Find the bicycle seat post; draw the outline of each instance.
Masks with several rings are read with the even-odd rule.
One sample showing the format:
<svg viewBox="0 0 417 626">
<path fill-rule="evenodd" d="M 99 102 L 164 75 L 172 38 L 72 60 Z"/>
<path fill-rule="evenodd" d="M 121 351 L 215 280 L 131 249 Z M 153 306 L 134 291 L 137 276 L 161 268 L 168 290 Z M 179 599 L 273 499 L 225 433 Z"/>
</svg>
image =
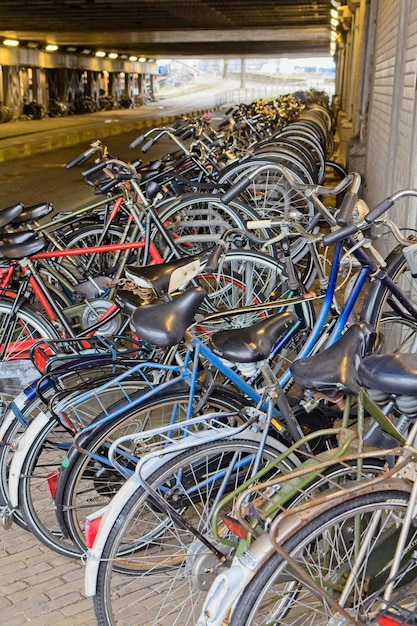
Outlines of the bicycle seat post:
<svg viewBox="0 0 417 626">
<path fill-rule="evenodd" d="M 294 441 L 298 441 L 304 437 L 304 434 L 293 411 L 292 410 L 287 397 L 284 391 L 274 373 L 268 360 L 258 363 L 261 373 L 266 384 L 267 395 L 271 402 L 271 407 L 276 405 L 279 411 L 280 416 L 280 420 L 284 422 L 287 429 Z M 300 446 L 300 450 L 310 455 L 312 454 L 310 446 L 306 443 Z M 271 422 L 273 426 L 274 420 L 272 416 Z"/>
</svg>

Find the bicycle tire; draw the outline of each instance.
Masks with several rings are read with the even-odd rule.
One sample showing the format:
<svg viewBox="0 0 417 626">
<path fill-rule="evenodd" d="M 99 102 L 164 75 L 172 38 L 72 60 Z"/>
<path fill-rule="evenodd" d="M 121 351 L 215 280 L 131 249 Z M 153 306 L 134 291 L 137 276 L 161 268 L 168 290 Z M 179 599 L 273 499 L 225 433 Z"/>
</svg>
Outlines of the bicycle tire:
<svg viewBox="0 0 417 626">
<path fill-rule="evenodd" d="M 226 204 L 222 202 L 221 195 L 202 193 L 197 194 L 185 194 L 174 200 L 169 199 L 158 205 L 158 216 L 181 254 L 189 255 L 198 254 L 212 246 L 225 231 L 231 228 L 239 228 L 244 229 L 247 221 L 256 221 L 260 219 L 260 215 L 251 207 L 234 199 Z M 169 261 L 172 257 L 172 253 L 162 240 L 158 231 L 154 225 L 151 230 L 151 238 L 162 252 L 164 259 Z M 266 240 L 273 238 L 273 232 L 269 229 L 262 228 L 257 231 L 252 231 L 254 235 Z M 274 257 L 275 247 L 271 245 L 264 250 L 270 255 Z"/>
<path fill-rule="evenodd" d="M 12 315 L 13 307 L 15 303 L 13 299 L 5 296 L 0 298 L 0 347 L 3 354 L 2 360 L 6 361 L 11 358 L 14 360 L 21 358 L 27 359 L 29 350 L 27 342 L 31 340 L 48 339 L 58 339 L 59 335 L 54 326 L 45 318 L 38 313 L 34 308 L 27 304 L 20 304 L 17 311 Z"/>
<path fill-rule="evenodd" d="M 13 400 L 13 405 L 9 405 L 8 411 L 5 415 L 0 434 L 2 445 L 0 449 L 0 507 L 7 506 L 9 502 L 8 477 L 8 472 L 12 454 L 12 445 L 36 417 L 40 411 L 47 410 L 50 401 L 58 391 L 77 388 L 80 392 L 94 378 L 94 384 L 98 385 L 104 382 L 106 368 L 110 369 L 108 376 L 115 377 L 115 368 L 120 372 L 122 367 L 126 370 L 127 364 L 112 362 L 108 365 L 101 363 L 99 367 L 90 364 L 85 367 L 78 363 L 76 370 L 65 371 L 65 366 L 58 371 L 54 370 L 53 381 L 46 387 L 42 387 L 41 396 L 27 397 L 23 403 L 17 398 Z M 27 529 L 27 522 L 17 509 L 13 514 L 13 521 L 23 528 Z M 19 419 L 15 416 L 19 413 Z"/>
<path fill-rule="evenodd" d="M 110 533 L 100 561 L 94 605 L 98 626 L 122 624 L 128 622 L 132 624 L 180 624 L 184 626 L 195 624 L 205 587 L 219 563 L 191 532 L 177 527 L 152 503 L 152 497 L 140 487 L 127 501 Z M 161 491 L 167 486 L 179 484 L 178 497 L 173 493 L 173 501 L 183 517 L 187 517 L 204 534 L 210 518 L 210 507 L 222 487 L 228 491 L 247 477 L 253 455 L 258 451 L 258 442 L 249 439 L 219 440 L 219 441 L 193 447 L 167 463 L 147 479 L 147 483 Z M 227 467 L 231 467 L 236 476 L 230 475 L 226 485 L 222 485 L 222 479 L 207 484 L 208 473 L 222 472 Z M 262 458 L 267 461 L 276 457 L 277 449 L 266 445 Z M 129 597 L 124 596 L 123 603 L 117 602 L 116 593 L 123 592 L 124 582 L 130 586 Z M 139 602 L 141 607 L 140 614 L 133 614 Z M 208 568 L 214 570 L 211 575 L 205 575 Z M 124 615 L 118 615 L 119 607 Z"/>
<path fill-rule="evenodd" d="M 346 608 L 351 616 L 362 624 L 371 622 L 363 620 L 374 615 L 375 606 L 366 604 L 367 596 L 365 577 L 369 577 L 379 575 L 383 592 L 387 574 L 382 575 L 382 568 L 388 566 L 391 554 L 386 544 L 378 544 L 378 539 L 382 542 L 383 532 L 397 532 L 409 498 L 409 489 L 399 484 L 398 488 L 366 492 L 359 495 L 350 494 L 344 501 L 329 507 L 299 528 L 283 545 L 284 550 L 294 559 L 336 600 L 347 576 L 354 566 L 351 553 L 353 549 L 351 539 L 355 522 L 362 516 L 364 533 L 369 528 L 372 517 L 377 511 L 382 511 L 384 515 L 370 546 L 365 564 L 355 575 L 354 585 Z M 335 615 L 324 599 L 313 594 L 306 584 L 298 579 L 282 557 L 272 549 L 269 557 L 258 570 L 241 595 L 232 613 L 230 626 L 245 626 L 269 623 L 290 623 L 296 626 L 311 624 L 318 626 L 327 625 Z M 417 534 L 417 528 L 412 533 L 415 541 Z M 381 545 L 381 552 L 376 551 Z"/>
<path fill-rule="evenodd" d="M 378 335 L 377 342 L 377 348 L 380 353 L 415 352 L 417 344 L 417 319 L 412 319 L 410 315 L 397 300 L 392 300 L 390 291 L 381 283 L 376 281 L 371 286 L 364 301 L 360 316 L 361 320 L 368 322 L 374 327 Z M 417 283 L 412 275 L 407 262 L 402 252 L 402 247 L 398 246 L 388 255 L 386 271 L 389 276 L 402 290 L 411 303 L 417 303 Z"/>
<path fill-rule="evenodd" d="M 52 498 L 49 492 L 47 476 L 58 469 L 64 460 L 68 463 L 63 445 L 72 443 L 73 433 L 52 418 L 39 435 L 28 451 L 21 472 L 22 476 L 19 482 L 19 508 L 31 532 L 45 545 L 56 552 L 71 557 L 78 557 L 86 550 L 80 518 L 75 518 L 79 511 L 74 509 L 68 527 L 71 533 L 67 532 L 66 524 L 69 518 L 65 517 L 65 528 L 58 522 L 56 510 L 63 495 L 62 491 L 56 494 L 56 503 Z M 114 405 L 110 404 L 109 412 L 114 411 L 117 416 L 106 426 L 102 426 L 97 435 L 98 440 L 105 446 L 109 445 L 109 441 L 129 432 L 142 431 L 145 423 L 149 426 L 150 420 L 157 421 L 157 425 L 168 422 L 169 417 L 175 412 L 176 418 L 181 419 L 180 414 L 188 409 L 189 395 L 183 388 L 176 387 L 172 392 L 147 401 L 140 407 L 122 412 L 122 407 L 126 405 L 126 397 Z M 97 497 L 103 496 L 106 504 L 121 483 L 115 482 L 121 478 L 117 472 L 111 472 L 110 479 L 106 474 L 103 480 L 99 473 L 104 465 L 93 460 L 91 464 L 87 462 L 87 473 L 91 482 L 91 468 L 95 466 L 90 494 L 95 494 L 96 498 L 89 506 L 85 500 L 82 514 L 86 515 L 87 510 L 99 508 Z M 229 392 L 222 393 L 218 398 L 214 392 L 207 399 L 204 410 L 235 411 L 242 405 L 231 404 Z M 205 392 L 199 387 L 195 401 L 199 402 Z M 104 494 L 97 489 L 103 485 L 107 485 L 108 491 Z M 142 391 L 132 392 L 131 397 L 140 395 Z M 171 411 L 163 412 L 167 405 Z M 96 422 L 103 416 L 98 415 Z M 91 446 L 95 440 L 93 436 Z"/>
</svg>

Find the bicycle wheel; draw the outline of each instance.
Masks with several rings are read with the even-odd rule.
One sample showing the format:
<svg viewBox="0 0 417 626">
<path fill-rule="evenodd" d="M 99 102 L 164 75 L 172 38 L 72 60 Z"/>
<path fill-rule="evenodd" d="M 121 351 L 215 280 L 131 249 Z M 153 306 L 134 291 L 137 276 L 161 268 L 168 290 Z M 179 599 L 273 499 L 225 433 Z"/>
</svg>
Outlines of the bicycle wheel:
<svg viewBox="0 0 417 626">
<path fill-rule="evenodd" d="M 211 247 L 225 231 L 231 228 L 244 228 L 247 221 L 260 219 L 259 214 L 250 207 L 233 199 L 225 205 L 217 194 L 196 194 L 184 195 L 174 200 L 165 201 L 158 206 L 158 216 L 166 230 L 173 240 L 180 254 L 195 255 Z M 165 260 L 171 260 L 173 251 L 167 247 L 158 230 L 154 226 L 151 231 L 151 238 L 156 244 Z M 252 232 L 257 236 L 269 240 L 274 234 L 270 229 L 261 229 Z M 275 251 L 274 246 L 270 245 L 265 251 L 273 257 Z"/>
<path fill-rule="evenodd" d="M 55 259 L 54 262 L 59 265 L 62 265 L 73 272 L 78 274 L 79 280 L 104 275 L 108 275 L 109 271 L 114 270 L 117 265 L 121 252 L 108 251 L 94 254 L 81 254 L 74 257 L 64 257 Z M 97 224 L 93 224 L 79 229 L 65 238 L 65 245 L 66 249 L 80 248 L 88 248 L 100 245 L 110 245 L 124 242 L 128 240 L 123 228 L 116 225 L 112 225 L 103 236 L 103 225 Z M 130 262 L 135 263 L 140 259 L 140 250 L 133 250 Z"/>
<path fill-rule="evenodd" d="M 256 171 L 260 166 L 264 166 L 263 170 L 251 180 L 250 184 L 245 189 L 241 196 L 246 203 L 253 207 L 262 219 L 282 219 L 290 211 L 297 211 L 300 216 L 302 226 L 307 228 L 315 212 L 313 204 L 303 195 L 291 187 L 282 174 L 281 165 L 285 165 L 291 172 L 298 182 L 313 182 L 302 176 L 286 162 L 280 162 L 276 159 L 262 159 L 260 156 L 249 163 L 243 161 L 221 175 L 219 179 L 220 184 L 235 184 L 252 171 Z M 291 239 L 291 256 L 295 262 L 300 261 L 307 253 L 306 240 L 300 235 Z"/>
<path fill-rule="evenodd" d="M 230 622 L 231 626 L 245 626 L 261 624 L 281 624 L 325 626 L 331 623 L 345 623 L 340 614 L 336 613 L 325 599 L 312 591 L 311 586 L 299 579 L 291 566 L 292 561 L 300 566 L 333 600 L 338 601 L 350 572 L 355 572 L 348 591 L 348 597 L 343 607 L 354 620 L 366 625 L 374 617 L 377 599 L 385 586 L 396 542 L 409 498 L 409 491 L 406 486 L 399 483 L 398 489 L 393 488 L 356 495 L 350 494 L 344 502 L 331 506 L 303 525 L 282 545 L 291 558 L 289 563 L 272 549 L 269 557 L 258 570 L 241 595 L 232 614 Z M 409 555 L 417 536 L 417 529 L 412 527 L 405 553 Z M 360 562 L 356 558 L 358 550 L 366 540 L 367 550 Z M 402 573 L 395 582 L 395 589 L 405 580 Z M 416 570 L 415 561 L 412 568 Z"/>
<path fill-rule="evenodd" d="M 122 411 L 127 402 L 125 398 L 115 405 L 111 403 L 111 389 L 109 395 L 108 413 L 114 412 L 115 416 L 106 426 L 100 426 L 100 414 L 96 419 L 98 430 L 81 445 L 92 450 L 100 457 L 95 459 L 74 453 L 64 463 L 70 467 L 75 458 L 79 462 L 73 472 L 66 472 L 53 501 L 47 478 L 60 467 L 72 442 L 73 434 L 55 420 L 51 420 L 28 451 L 22 470 L 22 477 L 19 482 L 19 508 L 33 534 L 43 543 L 58 553 L 75 557 L 86 551 L 83 527 L 86 515 L 108 503 L 124 481 L 118 473 L 110 469 L 107 462 L 107 453 L 111 442 L 120 436 L 167 424 L 171 421 L 184 419 L 189 405 L 189 393 L 183 388 L 176 387 L 172 392 L 147 401 L 142 405 Z M 224 412 L 237 411 L 242 403 L 237 403 L 236 396 L 226 390 L 218 393 L 214 389 L 199 412 Z M 130 395 L 130 399 L 141 394 L 134 389 L 124 386 L 123 391 Z M 202 401 L 204 392 L 201 388 L 197 391 L 196 404 Z M 57 519 L 56 508 L 59 509 L 61 525 Z M 132 460 L 136 451 L 133 447 L 130 452 Z M 64 509 L 71 501 L 71 511 Z M 104 403 L 106 399 L 100 394 L 100 401 Z M 118 401 L 115 393 L 113 402 Z M 61 507 L 60 501 L 66 501 Z"/>
<path fill-rule="evenodd" d="M 369 290 L 364 302 L 361 314 L 361 320 L 366 321 L 373 325 L 378 334 L 378 352 L 387 354 L 398 352 L 415 352 L 417 347 L 417 319 L 413 319 L 398 300 L 394 298 L 389 290 L 382 284 L 375 281 Z M 402 247 L 398 247 L 388 256 L 386 270 L 389 276 L 402 291 L 407 299 L 414 305 L 417 301 L 417 283 L 410 270 L 402 251 Z"/>
<path fill-rule="evenodd" d="M 218 555 L 213 554 L 189 529 L 179 527 L 170 517 L 167 511 L 140 487 L 125 504 L 108 537 L 99 566 L 94 604 L 98 626 L 123 624 L 194 625 L 205 593 L 221 564 Z M 236 487 L 249 476 L 259 444 L 251 439 L 220 440 L 196 446 L 165 464 L 146 481 L 196 529 L 211 542 L 210 519 L 211 507 L 220 496 Z M 277 450 L 267 445 L 262 454 L 262 462 L 276 458 Z"/>
<path fill-rule="evenodd" d="M 86 361 L 86 366 L 79 362 L 76 370 L 55 372 L 47 384 L 42 385 L 41 394 L 27 397 L 23 391 L 23 397 L 17 397 L 10 404 L 0 429 L 0 438 L 2 442 L 0 449 L 0 507 L 8 506 L 9 500 L 8 478 L 10 463 L 13 455 L 12 445 L 25 431 L 30 424 L 41 411 L 46 411 L 52 398 L 59 392 L 76 389 L 80 392 L 93 382 L 96 386 L 104 382 L 106 378 L 112 378 L 116 375 L 116 371 L 120 373 L 132 365 L 120 363 L 100 364 L 99 368 Z M 18 509 L 13 514 L 13 521 L 23 528 L 28 528 L 25 520 Z M 88 415 L 83 416 L 88 420 Z"/>
<path fill-rule="evenodd" d="M 36 310 L 25 304 L 21 304 L 16 312 L 13 313 L 14 300 L 3 296 L 0 300 L 0 341 L 1 359 L 4 360 L 28 358 L 29 350 L 35 341 L 41 339 L 55 339 L 60 337 L 53 325 L 46 319 L 38 314 Z"/>
<path fill-rule="evenodd" d="M 205 263 L 202 263 L 200 273 L 197 279 L 199 283 L 207 292 L 207 296 L 200 308 L 206 313 L 228 311 L 245 306 L 249 306 L 267 301 L 273 294 L 279 292 L 283 279 L 283 266 L 275 259 L 254 250 L 229 250 L 221 259 L 218 270 L 206 272 L 204 271 Z"/>
</svg>

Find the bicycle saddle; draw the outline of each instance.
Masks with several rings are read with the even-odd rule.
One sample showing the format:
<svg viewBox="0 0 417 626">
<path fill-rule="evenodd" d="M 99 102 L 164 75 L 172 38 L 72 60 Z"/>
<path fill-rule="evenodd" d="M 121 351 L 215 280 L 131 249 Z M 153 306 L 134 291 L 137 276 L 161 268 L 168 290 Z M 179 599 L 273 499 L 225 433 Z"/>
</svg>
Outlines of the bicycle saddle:
<svg viewBox="0 0 417 626">
<path fill-rule="evenodd" d="M 141 340 L 149 342 L 152 346 L 165 347 L 173 346 L 179 343 L 183 338 L 185 331 L 192 322 L 196 312 L 206 295 L 205 290 L 201 287 L 193 287 L 181 293 L 168 302 L 160 302 L 154 303 L 140 307 L 132 314 L 131 321 L 138 336 Z"/>
<path fill-rule="evenodd" d="M 49 203 L 40 203 L 28 207 L 24 207 L 21 213 L 17 217 L 12 220 L 11 224 L 16 225 L 40 219 L 48 214 L 53 211 L 53 206 Z"/>
<path fill-rule="evenodd" d="M 185 284 L 197 275 L 200 269 L 200 260 L 198 256 L 191 256 L 161 264 L 142 266 L 143 267 L 130 265 L 125 267 L 125 276 L 138 287 L 152 289 L 158 297 L 174 292 L 179 289 Z"/>
<path fill-rule="evenodd" d="M 20 213 L 24 210 L 24 205 L 19 203 L 14 205 L 0 209 L 0 228 L 1 228 L 9 224 L 17 218 Z"/>
<path fill-rule="evenodd" d="M 234 363 L 252 363 L 263 360 L 269 357 L 273 347 L 278 339 L 291 324 L 298 320 L 298 316 L 293 311 L 287 311 L 256 323 L 249 327 L 237 329 L 228 329 L 216 332 L 212 336 L 210 340 L 210 346 L 215 354 Z"/>
<path fill-rule="evenodd" d="M 398 354 L 376 355 L 372 355 L 365 357 L 359 365 L 358 372 L 360 383 L 365 387 L 382 391 L 388 394 L 402 395 L 402 394 L 417 398 L 417 353 L 396 353 Z"/>
<path fill-rule="evenodd" d="M 357 371 L 358 365 L 375 338 L 375 331 L 371 325 L 364 323 L 358 323 L 350 327 L 341 338 L 328 348 L 317 354 L 296 360 L 291 365 L 290 370 L 296 383 L 305 389 L 312 389 L 323 393 L 330 397 L 334 397 L 340 392 L 348 394 L 355 394 L 359 391 L 360 383 Z"/>
<path fill-rule="evenodd" d="M 6 258 L 16 260 L 33 255 L 45 248 L 45 242 L 34 231 L 17 231 L 19 232 L 4 233 L 0 233 L 0 254 Z"/>
</svg>

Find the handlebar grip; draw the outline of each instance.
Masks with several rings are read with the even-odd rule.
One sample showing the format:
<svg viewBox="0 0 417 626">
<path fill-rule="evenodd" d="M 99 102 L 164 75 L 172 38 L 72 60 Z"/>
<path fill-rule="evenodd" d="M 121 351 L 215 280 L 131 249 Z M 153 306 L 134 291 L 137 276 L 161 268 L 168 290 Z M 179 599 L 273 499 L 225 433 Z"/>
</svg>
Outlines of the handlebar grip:
<svg viewBox="0 0 417 626">
<path fill-rule="evenodd" d="M 186 126 L 188 125 L 189 121 L 188 119 L 180 118 L 173 124 L 172 129 L 174 130 L 174 134 L 177 135 L 181 134 Z"/>
<path fill-rule="evenodd" d="M 223 251 L 224 247 L 223 242 L 218 242 L 213 248 L 210 253 L 206 264 L 204 268 L 204 272 L 217 271 L 219 263 L 219 259 Z"/>
<path fill-rule="evenodd" d="M 131 150 L 139 146 L 144 140 L 144 135 L 142 134 L 130 143 L 128 147 Z"/>
<path fill-rule="evenodd" d="M 193 137 L 194 135 L 194 130 L 191 128 L 180 133 L 181 137 L 181 139 L 185 140 Z"/>
<path fill-rule="evenodd" d="M 349 226 L 342 227 L 325 235 L 322 239 L 323 244 L 326 246 L 332 245 L 354 234 L 358 231 L 358 227 L 355 225 L 347 225 Z"/>
<path fill-rule="evenodd" d="M 351 216 L 356 202 L 358 198 L 358 194 L 353 191 L 349 190 L 345 194 L 340 208 L 338 212 L 336 217 L 336 221 L 337 225 L 341 227 L 347 227 L 351 220 Z"/>
<path fill-rule="evenodd" d="M 95 173 L 100 171 L 104 169 L 107 165 L 106 161 L 100 161 L 100 162 L 94 165 L 88 169 L 81 172 L 82 177 L 88 177 Z"/>
<path fill-rule="evenodd" d="M 374 221 L 389 209 L 393 206 L 394 202 L 391 198 L 386 198 L 373 208 L 365 217 L 365 221 L 370 224 Z"/>
<path fill-rule="evenodd" d="M 151 138 L 142 146 L 141 151 L 144 153 L 146 153 L 152 146 L 154 142 L 153 138 Z"/>
<path fill-rule="evenodd" d="M 273 227 L 272 222 L 272 220 L 268 219 L 264 219 L 262 220 L 253 220 L 247 221 L 246 226 L 247 230 L 265 229 L 263 228 L 269 229 Z"/>
<path fill-rule="evenodd" d="M 82 154 L 74 158 L 70 161 L 66 163 L 65 168 L 69 170 L 76 166 L 76 165 L 80 165 L 87 161 L 89 159 L 96 154 L 97 150 L 97 148 L 90 148 L 90 149 L 86 151 Z"/>
<path fill-rule="evenodd" d="M 114 187 L 119 184 L 120 181 L 116 178 L 108 181 L 104 183 L 99 185 L 99 189 L 98 193 L 106 193 L 112 189 Z"/>
<path fill-rule="evenodd" d="M 227 203 L 231 200 L 235 198 L 240 192 L 247 188 L 251 180 L 248 176 L 244 175 L 240 181 L 234 185 L 224 193 L 221 197 L 222 202 Z"/>
</svg>

